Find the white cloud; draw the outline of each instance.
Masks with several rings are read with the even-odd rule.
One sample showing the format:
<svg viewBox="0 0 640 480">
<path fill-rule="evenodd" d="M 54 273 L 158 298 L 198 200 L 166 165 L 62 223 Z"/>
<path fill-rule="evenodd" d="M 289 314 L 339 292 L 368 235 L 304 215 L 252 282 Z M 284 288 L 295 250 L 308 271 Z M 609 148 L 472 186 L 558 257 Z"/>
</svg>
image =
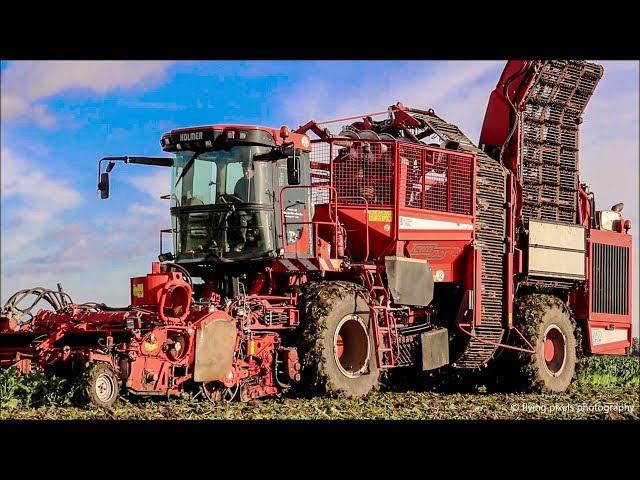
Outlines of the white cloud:
<svg viewBox="0 0 640 480">
<path fill-rule="evenodd" d="M 159 218 L 169 216 L 168 206 L 137 204 L 132 204 L 129 208 L 129 212 L 142 215 Z"/>
<path fill-rule="evenodd" d="M 51 177 L 32 162 L 3 147 L 0 152 L 0 191 L 3 202 L 10 198 L 18 203 L 25 204 L 12 210 L 11 217 L 3 220 L 8 222 L 6 231 L 2 232 L 12 241 L 3 241 L 1 245 L 3 255 L 12 254 L 23 249 L 29 242 L 37 242 L 43 235 L 45 231 L 55 225 L 59 220 L 59 214 L 78 205 L 82 201 L 80 193 L 68 185 L 67 181 Z"/>
<path fill-rule="evenodd" d="M 1 99 L 2 103 L 2 121 L 7 122 L 23 116 L 30 118 L 42 127 L 49 128 L 55 124 L 55 118 L 47 111 L 46 106 L 38 102 L 54 95 L 73 89 L 87 89 L 98 94 L 104 94 L 117 88 L 152 87 L 164 78 L 167 68 L 173 62 L 159 61 L 11 61 L 2 73 Z"/>
<path fill-rule="evenodd" d="M 132 264 L 146 266 L 130 270 L 130 274 L 144 274 L 148 269 L 148 263 L 157 258 L 159 229 L 170 226 L 167 200 L 159 200 L 159 192 L 166 193 L 168 189 L 168 169 L 147 176 L 133 177 L 130 182 L 149 196 L 149 202 L 132 205 L 125 217 L 119 212 L 96 218 L 91 212 L 72 211 L 84 201 L 81 194 L 66 181 L 58 178 L 27 155 L 17 155 L 12 149 L 2 148 L 0 162 L 2 205 L 2 233 L 0 253 L 2 268 L 2 297 L 6 299 L 8 295 L 19 289 L 40 285 L 51 288 L 62 279 L 67 285 L 67 278 L 73 278 L 79 294 L 99 300 L 100 296 L 92 295 L 96 288 L 81 282 L 82 273 L 104 285 L 100 274 L 106 269 L 112 269 L 114 264 L 122 266 L 118 271 L 123 272 Z M 121 280 L 126 283 L 126 272 Z"/>
<path fill-rule="evenodd" d="M 154 167 L 157 169 L 149 174 L 138 176 L 128 176 L 123 180 L 127 183 L 133 186 L 142 192 L 150 196 L 156 203 L 162 201 L 166 203 L 166 200 L 159 200 L 161 196 L 169 194 L 170 190 L 170 169 L 163 167 Z"/>
<path fill-rule="evenodd" d="M 283 96 L 285 116 L 295 122 L 303 123 L 312 118 L 319 121 L 356 114 L 385 110 L 389 106 L 399 101 L 408 106 L 419 108 L 434 108 L 435 112 L 444 118 L 455 123 L 457 119 L 446 115 L 451 113 L 476 116 L 481 119 L 490 93 L 498 79 L 503 62 L 499 61 L 447 61 L 443 62 L 416 62 L 409 71 L 399 75 L 397 80 L 375 77 L 352 86 L 338 85 L 312 78 L 302 82 L 300 86 Z M 481 79 L 487 84 L 480 89 L 474 88 Z M 328 125 L 332 130 L 340 124 Z M 472 138 L 475 133 L 468 133 Z M 479 104 L 485 105 L 478 109 Z"/>
</svg>

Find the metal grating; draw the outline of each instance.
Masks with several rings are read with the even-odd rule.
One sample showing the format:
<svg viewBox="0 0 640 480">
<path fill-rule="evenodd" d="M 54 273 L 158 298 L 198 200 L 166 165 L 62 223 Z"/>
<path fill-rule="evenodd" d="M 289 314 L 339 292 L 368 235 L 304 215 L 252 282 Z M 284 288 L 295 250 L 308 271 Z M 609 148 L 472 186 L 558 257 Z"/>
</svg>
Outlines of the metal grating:
<svg viewBox="0 0 640 480">
<path fill-rule="evenodd" d="M 418 353 L 420 349 L 420 333 L 415 335 L 398 335 L 398 357 L 396 360 L 396 366 L 409 366 L 415 364 Z"/>
<path fill-rule="evenodd" d="M 468 215 L 472 215 L 472 195 L 473 183 L 471 158 L 452 153 L 408 145 L 401 144 L 399 148 L 400 163 L 406 167 L 406 185 L 401 186 L 401 198 L 404 197 L 405 205 L 409 207 Z"/>
<path fill-rule="evenodd" d="M 312 187 L 311 191 L 312 203 L 315 205 L 329 203 L 330 197 L 330 155 L 331 147 L 329 143 L 314 141 L 312 151 L 310 155 L 310 175 Z"/>
<path fill-rule="evenodd" d="M 601 66 L 583 61 L 555 61 L 539 62 L 537 76 L 526 97 L 521 122 L 523 213 L 525 219 L 533 218 L 568 223 L 576 223 L 578 178 L 579 119 L 604 72 Z"/>
<path fill-rule="evenodd" d="M 416 208 L 424 208 L 424 181 L 425 176 L 424 167 L 424 150 L 418 147 L 402 145 L 399 152 L 401 165 L 406 165 L 406 184 L 400 186 L 400 198 L 404 198 L 405 206 Z"/>
<path fill-rule="evenodd" d="M 628 315 L 629 275 L 629 248 L 613 245 L 593 243 L 592 248 L 592 257 L 591 261 L 592 269 L 592 311 L 599 313 Z"/>
<path fill-rule="evenodd" d="M 455 361 L 455 368 L 474 369 L 486 364 L 493 356 L 497 348 L 496 343 L 501 341 L 504 331 L 502 324 L 504 287 L 503 268 L 504 244 L 506 222 L 504 205 L 505 199 L 506 169 L 477 147 L 454 125 L 448 123 L 435 115 L 422 117 L 441 139 L 459 143 L 461 150 L 475 154 L 477 171 L 476 188 L 476 242 L 482 253 L 483 264 L 482 269 L 482 303 L 481 324 L 475 327 L 475 337 L 470 338 L 463 355 Z"/>
<path fill-rule="evenodd" d="M 389 206 L 393 205 L 394 175 L 394 142 L 347 142 L 351 145 L 341 146 L 338 141 L 329 143 L 331 150 L 332 185 L 336 190 L 340 203 L 350 205 L 359 205 L 364 203 L 362 199 L 366 199 L 369 206 Z"/>
</svg>

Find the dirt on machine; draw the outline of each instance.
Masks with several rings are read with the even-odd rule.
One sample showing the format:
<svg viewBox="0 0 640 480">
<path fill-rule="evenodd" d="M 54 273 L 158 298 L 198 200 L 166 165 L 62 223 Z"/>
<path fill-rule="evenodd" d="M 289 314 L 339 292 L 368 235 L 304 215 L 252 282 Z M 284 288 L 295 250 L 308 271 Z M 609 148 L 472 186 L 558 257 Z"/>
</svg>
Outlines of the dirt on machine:
<svg viewBox="0 0 640 480">
<path fill-rule="evenodd" d="M 33 370 L 51 371 L 81 381 L 89 403 L 108 408 L 120 395 L 175 396 L 199 390 L 213 403 L 283 395 L 294 387 L 318 393 L 361 397 L 378 388 L 383 372 L 403 368 L 427 373 L 444 367 L 473 372 L 500 361 L 530 387 L 545 392 L 563 392 L 570 388 L 579 355 L 626 355 L 631 348 L 631 237 L 621 202 L 607 210 L 596 210 L 595 193 L 579 177 L 579 132 L 586 106 L 604 72 L 600 65 L 578 60 L 509 61 L 490 97 L 478 144 L 431 109 L 416 109 L 397 102 L 382 112 L 329 122 L 310 121 L 294 130 L 248 125 L 210 125 L 171 130 L 159 140 L 168 157 L 105 157 L 97 164 L 101 197 L 109 198 L 109 175 L 119 162 L 171 169 L 170 216 L 172 240 L 172 251 L 161 251 L 148 274 L 130 279 L 131 304 L 120 309 L 97 302 L 76 304 L 62 288 L 21 290 L 7 300 L 0 317 L 0 366 L 26 374 Z"/>
</svg>

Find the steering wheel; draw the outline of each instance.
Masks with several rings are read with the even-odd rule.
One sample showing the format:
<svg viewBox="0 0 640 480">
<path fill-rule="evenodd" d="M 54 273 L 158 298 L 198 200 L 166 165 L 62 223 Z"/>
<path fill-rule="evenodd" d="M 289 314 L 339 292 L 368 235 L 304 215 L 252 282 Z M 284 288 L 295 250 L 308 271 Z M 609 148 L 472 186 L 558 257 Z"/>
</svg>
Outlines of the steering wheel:
<svg viewBox="0 0 640 480">
<path fill-rule="evenodd" d="M 226 204 L 231 203 L 241 202 L 243 200 L 242 199 L 234 194 L 221 194 L 217 197 L 221 204 L 222 203 Z"/>
</svg>

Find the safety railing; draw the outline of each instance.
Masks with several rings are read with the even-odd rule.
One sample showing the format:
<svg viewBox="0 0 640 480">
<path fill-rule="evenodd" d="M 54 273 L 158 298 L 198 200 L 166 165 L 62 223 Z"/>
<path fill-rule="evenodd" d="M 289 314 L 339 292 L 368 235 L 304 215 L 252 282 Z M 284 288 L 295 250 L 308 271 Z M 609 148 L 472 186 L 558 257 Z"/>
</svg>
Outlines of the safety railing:
<svg viewBox="0 0 640 480">
<path fill-rule="evenodd" d="M 473 211 L 473 176 L 474 172 L 473 157 L 453 151 L 448 151 L 412 144 L 408 145 L 400 144 L 399 149 L 400 170 L 399 197 L 407 207 L 466 215 L 471 215 Z"/>
</svg>

